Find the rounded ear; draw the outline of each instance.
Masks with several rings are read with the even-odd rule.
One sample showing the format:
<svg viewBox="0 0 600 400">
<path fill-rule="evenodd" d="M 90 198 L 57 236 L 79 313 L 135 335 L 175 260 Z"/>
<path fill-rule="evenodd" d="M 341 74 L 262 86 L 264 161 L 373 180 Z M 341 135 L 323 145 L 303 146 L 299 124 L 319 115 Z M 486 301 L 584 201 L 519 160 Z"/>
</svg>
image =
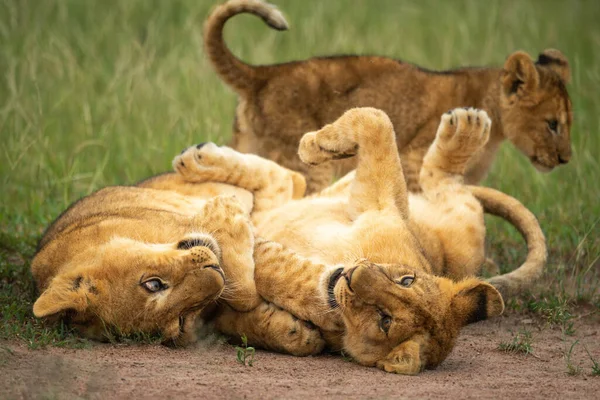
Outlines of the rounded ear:
<svg viewBox="0 0 600 400">
<path fill-rule="evenodd" d="M 469 279 L 456 284 L 455 293 L 452 302 L 452 310 L 455 319 L 459 321 L 461 326 L 466 325 L 500 315 L 504 310 L 504 303 L 501 295 L 498 290 L 488 283 L 475 279 Z"/>
<path fill-rule="evenodd" d="M 558 74 L 565 83 L 569 83 L 571 79 L 571 73 L 569 64 L 567 59 L 560 50 L 552 49 L 546 49 L 541 53 L 539 55 L 536 64 L 550 69 Z"/>
<path fill-rule="evenodd" d="M 53 279 L 50 285 L 41 295 L 36 301 L 33 306 L 33 312 L 35 316 L 40 318 L 49 317 L 69 310 L 73 310 L 77 312 L 84 312 L 88 307 L 89 303 L 89 299 L 86 294 L 88 290 L 79 290 L 82 277 L 77 277 L 73 279 L 65 278 L 58 276 Z"/>
<path fill-rule="evenodd" d="M 539 74 L 530 56 L 526 53 L 522 51 L 517 51 L 508 57 L 504 65 L 502 82 L 504 93 L 508 96 L 515 94 L 517 95 L 521 95 L 533 92 L 539 86 Z"/>
<path fill-rule="evenodd" d="M 386 358 L 377 362 L 377 367 L 388 372 L 406 375 L 415 375 L 424 369 L 424 363 L 421 362 L 420 345 L 417 341 L 412 339 L 404 342 L 394 348 L 386 357 Z"/>
</svg>

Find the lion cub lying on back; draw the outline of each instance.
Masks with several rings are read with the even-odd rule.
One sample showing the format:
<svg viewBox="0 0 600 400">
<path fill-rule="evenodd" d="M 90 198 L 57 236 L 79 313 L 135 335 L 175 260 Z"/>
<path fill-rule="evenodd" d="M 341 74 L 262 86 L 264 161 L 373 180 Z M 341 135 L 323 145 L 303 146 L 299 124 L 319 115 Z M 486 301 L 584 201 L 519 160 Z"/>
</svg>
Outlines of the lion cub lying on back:
<svg viewBox="0 0 600 400">
<path fill-rule="evenodd" d="M 184 345 L 195 340 L 195 320 L 201 313 L 215 308 L 215 301 L 241 312 L 237 321 L 241 334 L 246 334 L 251 342 L 262 343 L 268 348 L 299 355 L 315 354 L 323 348 L 324 343 L 318 331 L 277 307 L 264 302 L 257 293 L 254 281 L 254 237 L 249 219 L 250 210 L 258 212 L 303 195 L 305 188 L 304 180 L 299 174 L 278 167 L 270 176 L 270 186 L 261 188 L 253 186 L 254 194 L 240 188 L 213 182 L 190 183 L 177 173 L 160 175 L 130 187 L 121 186 L 105 188 L 75 203 L 52 224 L 43 236 L 32 264 L 32 272 L 41 293 L 32 310 L 37 317 L 61 317 L 89 338 L 104 339 L 115 331 L 124 334 L 135 332 L 158 333 L 169 343 Z M 260 262 L 275 264 L 286 259 L 271 260 L 267 257 Z M 257 249 L 271 244 L 259 242 Z"/>
<path fill-rule="evenodd" d="M 491 122 L 484 111 L 457 109 L 443 116 L 435 139 L 425 157 L 420 179 L 423 194 L 408 195 L 392 124 L 386 114 L 377 109 L 351 109 L 332 124 L 303 136 L 298 153 L 306 163 L 317 164 L 354 155 L 358 155 L 358 169 L 316 196 L 290 201 L 276 208 L 256 210 L 252 217 L 260 236 L 280 243 L 299 254 L 295 255 L 275 244 L 256 249 L 254 256 L 256 264 L 255 278 L 258 291 L 265 299 L 320 327 L 328 344 L 333 349 L 342 349 L 362 364 L 404 374 L 414 374 L 425 368 L 435 368 L 448 355 L 462 326 L 500 314 L 504 307 L 500 292 L 510 295 L 529 286 L 541 272 L 546 260 L 545 240 L 535 217 L 518 201 L 493 189 L 464 186 L 463 175 L 471 156 L 483 147 L 489 138 Z M 177 171 L 189 181 L 217 180 L 253 190 L 267 187 L 279 167 L 269 161 L 249 163 L 251 156 L 209 144 L 199 149 L 191 148 L 174 160 Z M 489 212 L 506 218 L 524 234 L 529 248 L 528 260 L 516 271 L 493 278 L 487 283 L 475 278 L 484 259 L 485 230 L 482 205 Z M 216 324 L 224 332 L 235 336 L 245 328 L 238 322 L 241 314 L 225 307 Z"/>
</svg>

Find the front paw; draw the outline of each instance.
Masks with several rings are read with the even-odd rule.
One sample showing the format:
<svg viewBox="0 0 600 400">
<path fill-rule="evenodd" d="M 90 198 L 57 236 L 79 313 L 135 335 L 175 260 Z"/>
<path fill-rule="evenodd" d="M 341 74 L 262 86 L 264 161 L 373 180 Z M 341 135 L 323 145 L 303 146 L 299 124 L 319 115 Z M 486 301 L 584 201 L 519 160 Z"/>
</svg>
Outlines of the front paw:
<svg viewBox="0 0 600 400">
<path fill-rule="evenodd" d="M 218 195 L 218 196 L 208 199 L 203 208 L 203 212 L 208 220 L 227 220 L 231 217 L 241 215 L 248 218 L 248 214 L 240 201 L 235 196 L 227 195 Z"/>
<path fill-rule="evenodd" d="M 234 150 L 225 146 L 220 147 L 211 142 L 196 145 L 183 150 L 181 154 L 175 157 L 172 163 L 174 170 L 188 182 L 204 182 L 209 181 L 227 183 L 227 178 L 233 170 L 237 169 L 241 160 L 241 155 Z"/>
<path fill-rule="evenodd" d="M 226 246 L 233 248 L 236 252 L 241 253 L 242 249 L 249 251 L 252 255 L 254 243 L 254 235 L 253 226 L 248 213 L 240 202 L 233 196 L 221 195 L 208 200 L 200 213 L 196 216 L 195 223 L 205 231 L 209 232 L 215 237 L 224 253 L 231 251 Z"/>
</svg>

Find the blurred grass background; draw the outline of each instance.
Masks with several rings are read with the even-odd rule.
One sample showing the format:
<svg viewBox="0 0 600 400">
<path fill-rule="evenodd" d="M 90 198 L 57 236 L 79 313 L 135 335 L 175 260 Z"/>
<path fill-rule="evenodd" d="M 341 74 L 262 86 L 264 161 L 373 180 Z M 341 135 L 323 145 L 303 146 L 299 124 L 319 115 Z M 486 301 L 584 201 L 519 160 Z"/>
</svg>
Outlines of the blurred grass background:
<svg viewBox="0 0 600 400">
<path fill-rule="evenodd" d="M 0 302 L 3 326 L 0 337 L 22 336 L 32 344 L 48 341 L 62 343 L 63 333 L 50 334 L 29 313 L 35 295 L 28 269 L 34 247 L 44 228 L 72 202 L 104 185 L 127 184 L 170 169 L 170 159 L 186 146 L 208 140 L 224 143 L 230 135 L 236 96 L 218 80 L 204 56 L 202 48 L 202 23 L 215 2 L 203 0 L 0 0 Z M 250 63 L 265 64 L 333 54 L 376 54 L 402 59 L 434 70 L 469 65 L 501 65 L 508 54 L 521 48 L 535 57 L 542 50 L 552 46 L 567 54 L 574 77 L 568 88 L 574 104 L 573 161 L 548 175 L 539 174 L 512 146 L 505 144 L 485 184 L 515 195 L 539 217 L 552 252 L 543 286 L 527 296 L 524 304 L 536 304 L 549 297 L 563 305 L 586 304 L 599 309 L 598 280 L 600 273 L 600 113 L 600 2 L 593 0 L 451 0 L 443 2 L 435 0 L 404 1 L 390 0 L 273 0 L 286 15 L 292 29 L 283 33 L 270 30 L 259 19 L 246 15 L 238 16 L 226 26 L 226 41 L 234 53 Z M 489 246 L 496 261 L 509 270 L 522 261 L 525 249 L 515 231 L 505 224 L 489 220 Z"/>
</svg>

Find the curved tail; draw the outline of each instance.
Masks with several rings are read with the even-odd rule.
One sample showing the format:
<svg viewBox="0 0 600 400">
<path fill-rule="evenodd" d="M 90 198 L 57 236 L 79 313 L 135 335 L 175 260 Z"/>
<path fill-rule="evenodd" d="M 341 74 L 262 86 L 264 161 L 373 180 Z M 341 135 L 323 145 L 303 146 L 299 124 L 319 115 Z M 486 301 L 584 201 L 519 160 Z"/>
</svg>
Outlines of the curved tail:
<svg viewBox="0 0 600 400">
<path fill-rule="evenodd" d="M 524 263 L 514 271 L 488 279 L 487 281 L 498 289 L 505 299 L 518 293 L 528 288 L 541 276 L 547 260 L 547 253 L 546 240 L 536 217 L 521 203 L 516 199 L 499 191 L 490 188 L 474 186 L 467 187 L 481 203 L 487 213 L 503 218 L 517 228 L 525 240 L 528 248 L 528 254 Z"/>
<path fill-rule="evenodd" d="M 250 92 L 264 80 L 257 68 L 242 61 L 234 56 L 226 46 L 223 39 L 223 28 L 227 20 L 238 14 L 249 13 L 260 17 L 270 27 L 277 30 L 288 30 L 288 25 L 283 15 L 274 6 L 259 0 L 230 0 L 224 4 L 217 6 L 206 20 L 204 27 L 204 45 L 205 51 L 216 71 L 225 82 L 241 95 Z"/>
</svg>

